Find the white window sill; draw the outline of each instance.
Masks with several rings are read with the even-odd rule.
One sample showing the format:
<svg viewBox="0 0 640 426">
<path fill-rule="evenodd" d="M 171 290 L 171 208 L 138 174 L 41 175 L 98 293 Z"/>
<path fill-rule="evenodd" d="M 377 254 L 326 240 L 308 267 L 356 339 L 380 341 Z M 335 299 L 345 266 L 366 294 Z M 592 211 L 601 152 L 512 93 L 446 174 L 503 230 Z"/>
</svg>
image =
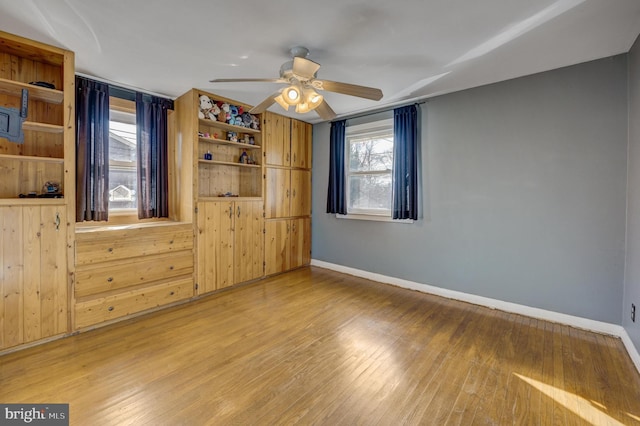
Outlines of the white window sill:
<svg viewBox="0 0 640 426">
<path fill-rule="evenodd" d="M 410 224 L 415 222 L 411 219 L 393 219 L 388 216 L 373 215 L 359 214 L 347 214 L 349 215 L 336 214 L 336 218 L 341 219 L 365 220 L 372 221 L 386 222 L 404 224 Z"/>
</svg>

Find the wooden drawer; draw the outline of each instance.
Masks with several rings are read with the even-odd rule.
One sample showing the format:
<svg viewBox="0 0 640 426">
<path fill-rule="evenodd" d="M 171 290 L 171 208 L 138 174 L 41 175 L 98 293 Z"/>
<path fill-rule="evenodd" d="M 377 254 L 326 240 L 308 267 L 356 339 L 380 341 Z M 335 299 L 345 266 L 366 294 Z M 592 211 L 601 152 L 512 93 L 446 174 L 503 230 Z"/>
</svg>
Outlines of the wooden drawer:
<svg viewBox="0 0 640 426">
<path fill-rule="evenodd" d="M 76 265 L 85 265 L 135 257 L 187 250 L 193 249 L 193 229 L 191 224 L 182 224 L 178 225 L 135 228 L 76 233 Z"/>
<path fill-rule="evenodd" d="M 76 303 L 75 308 L 75 329 L 81 328 L 118 318 L 192 297 L 193 293 L 193 282 L 191 277 L 152 286 L 127 291 L 117 294 Z"/>
<path fill-rule="evenodd" d="M 101 293 L 174 277 L 193 274 L 193 254 L 191 249 L 174 253 L 145 256 L 107 262 L 97 264 L 79 265 L 76 270 L 75 277 L 75 297 L 79 299 L 84 297 Z"/>
</svg>

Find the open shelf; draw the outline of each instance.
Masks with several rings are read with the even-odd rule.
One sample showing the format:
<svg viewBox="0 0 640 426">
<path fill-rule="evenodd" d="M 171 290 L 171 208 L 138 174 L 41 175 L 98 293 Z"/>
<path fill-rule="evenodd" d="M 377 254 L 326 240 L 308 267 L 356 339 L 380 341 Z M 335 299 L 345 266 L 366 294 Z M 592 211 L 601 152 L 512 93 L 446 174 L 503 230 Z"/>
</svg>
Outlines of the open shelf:
<svg viewBox="0 0 640 426">
<path fill-rule="evenodd" d="M 213 138 L 199 137 L 199 141 L 201 142 L 219 145 L 228 145 L 246 149 L 261 149 L 261 146 L 257 145 L 253 145 L 244 143 L 236 142 L 225 140 Z"/>
<path fill-rule="evenodd" d="M 65 198 L 36 198 L 0 198 L 0 206 L 25 205 L 65 205 Z"/>
<path fill-rule="evenodd" d="M 32 162 L 51 163 L 64 164 L 64 158 L 46 157 L 30 156 L 16 155 L 0 154 L 0 159 L 16 160 L 21 161 Z"/>
<path fill-rule="evenodd" d="M 199 119 L 199 124 L 206 126 L 217 127 L 223 129 L 240 133 L 251 133 L 256 134 L 260 133 L 260 130 L 255 130 L 251 128 L 228 124 L 224 122 L 210 120 L 208 119 Z"/>
<path fill-rule="evenodd" d="M 199 163 L 205 164 L 220 165 L 233 166 L 240 167 L 257 168 L 261 168 L 261 165 L 257 164 L 249 164 L 230 162 L 217 161 L 213 160 L 209 160 L 199 159 Z"/>
<path fill-rule="evenodd" d="M 49 133 L 58 133 L 60 134 L 64 132 L 64 126 L 28 121 L 23 121 L 23 130 L 29 130 L 42 132 Z"/>
<path fill-rule="evenodd" d="M 0 78 L 0 93 L 20 97 L 23 89 L 28 89 L 29 93 L 29 99 L 37 100 L 55 104 L 62 104 L 64 95 L 62 91 L 42 87 L 11 80 Z"/>
<path fill-rule="evenodd" d="M 198 199 L 200 201 L 259 201 L 263 199 L 260 197 L 254 197 L 240 196 L 234 197 L 223 197 L 199 196 Z"/>
</svg>

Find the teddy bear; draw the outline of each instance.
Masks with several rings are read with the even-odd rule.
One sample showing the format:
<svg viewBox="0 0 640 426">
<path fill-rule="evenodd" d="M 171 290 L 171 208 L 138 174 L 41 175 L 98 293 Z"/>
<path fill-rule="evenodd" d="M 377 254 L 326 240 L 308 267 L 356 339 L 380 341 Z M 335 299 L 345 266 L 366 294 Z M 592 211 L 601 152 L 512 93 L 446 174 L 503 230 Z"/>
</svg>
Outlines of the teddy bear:
<svg viewBox="0 0 640 426">
<path fill-rule="evenodd" d="M 210 113 L 213 106 L 214 105 L 210 98 L 206 95 L 199 95 L 199 106 L 198 117 L 201 119 L 205 118 L 210 119 L 216 119 L 212 118 Z"/>
<path fill-rule="evenodd" d="M 221 111 L 220 107 L 215 103 L 213 103 L 211 110 L 209 114 L 209 118 L 215 121 L 218 119 L 219 118 L 217 118 Z"/>
<path fill-rule="evenodd" d="M 221 111 L 218 115 L 218 121 L 223 122 L 227 122 L 230 118 L 230 105 L 227 103 L 221 103 L 220 102 L 219 107 Z"/>
</svg>

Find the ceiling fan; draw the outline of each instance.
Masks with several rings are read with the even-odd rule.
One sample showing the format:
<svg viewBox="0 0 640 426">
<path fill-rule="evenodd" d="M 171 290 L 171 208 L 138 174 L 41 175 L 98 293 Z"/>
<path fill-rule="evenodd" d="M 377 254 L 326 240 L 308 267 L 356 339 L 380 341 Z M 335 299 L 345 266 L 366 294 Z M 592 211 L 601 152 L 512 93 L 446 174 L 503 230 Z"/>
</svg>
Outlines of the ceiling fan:
<svg viewBox="0 0 640 426">
<path fill-rule="evenodd" d="M 236 79 L 214 79 L 209 81 L 213 83 L 242 82 L 264 82 L 283 83 L 289 85 L 272 94 L 259 104 L 251 109 L 250 113 L 260 113 L 264 111 L 276 102 L 286 110 L 291 106 L 295 106 L 295 112 L 304 113 L 315 110 L 322 119 L 327 120 L 333 119 L 337 115 L 317 91 L 327 91 L 379 101 L 383 95 L 380 89 L 346 83 L 317 79 L 316 77 L 320 64 L 306 58 L 309 53 L 308 49 L 299 45 L 291 49 L 292 59 L 281 66 L 279 78 L 267 79 L 242 78 Z"/>
</svg>

